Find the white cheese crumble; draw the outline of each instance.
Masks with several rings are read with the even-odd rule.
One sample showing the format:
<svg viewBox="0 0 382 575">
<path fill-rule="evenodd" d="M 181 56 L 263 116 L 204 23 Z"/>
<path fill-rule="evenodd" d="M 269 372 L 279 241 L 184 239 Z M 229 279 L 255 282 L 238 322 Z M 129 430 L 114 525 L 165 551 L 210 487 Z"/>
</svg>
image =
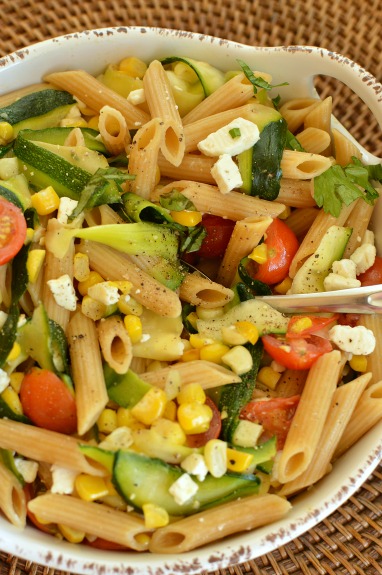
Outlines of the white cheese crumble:
<svg viewBox="0 0 382 575">
<path fill-rule="evenodd" d="M 354 261 L 346 258 L 333 262 L 332 269 L 333 273 L 340 275 L 346 278 L 356 279 L 356 265 Z"/>
<path fill-rule="evenodd" d="M 74 489 L 75 478 L 77 477 L 79 471 L 58 466 L 59 465 L 52 465 L 51 470 L 53 483 L 51 489 L 51 493 L 65 494 L 69 494 L 73 493 Z"/>
<path fill-rule="evenodd" d="M 357 326 L 353 327 L 344 325 L 334 325 L 329 332 L 329 339 L 336 344 L 338 348 L 346 352 L 356 355 L 369 355 L 374 351 L 376 343 L 375 337 L 372 331 L 363 326 Z"/>
<path fill-rule="evenodd" d="M 355 278 L 344 277 L 343 275 L 338 274 L 334 273 L 330 273 L 324 279 L 324 287 L 326 291 L 332 291 L 361 287 L 361 282 Z"/>
<path fill-rule="evenodd" d="M 196 493 L 199 487 L 198 486 L 187 473 L 183 473 L 169 488 L 169 492 L 173 497 L 175 501 L 178 505 L 182 505 L 189 501 Z"/>
<path fill-rule="evenodd" d="M 356 274 L 358 275 L 363 273 L 373 265 L 375 261 L 376 255 L 376 250 L 375 246 L 369 243 L 364 243 L 356 249 L 350 257 L 350 258 L 356 265 Z"/>
<path fill-rule="evenodd" d="M 58 305 L 69 311 L 75 311 L 77 299 L 76 295 L 71 278 L 68 274 L 65 274 L 56 279 L 48 280 L 47 283 L 57 304 Z"/>
<path fill-rule="evenodd" d="M 68 223 L 68 219 L 69 217 L 77 206 L 79 202 L 68 197 L 61 197 L 60 200 L 57 215 L 57 221 L 64 225 Z"/>
<path fill-rule="evenodd" d="M 146 100 L 145 93 L 143 88 L 139 88 L 134 90 L 133 90 L 128 94 L 127 99 L 130 103 L 134 105 L 138 105 L 144 103 Z"/>
<path fill-rule="evenodd" d="M 0 393 L 2 393 L 8 386 L 10 382 L 10 378 L 7 372 L 0 368 Z"/>
<path fill-rule="evenodd" d="M 8 317 L 8 314 L 5 312 L 1 310 L 0 311 L 0 330 L 3 327 Z"/>
<path fill-rule="evenodd" d="M 199 453 L 192 453 L 186 457 L 181 463 L 181 468 L 188 473 L 196 476 L 199 481 L 203 481 L 208 473 L 208 469 L 205 462 L 203 455 Z"/>
<path fill-rule="evenodd" d="M 228 193 L 235 188 L 241 188 L 243 181 L 238 167 L 229 154 L 222 154 L 211 168 L 211 174 L 215 180 L 218 187 L 221 193 L 224 194 Z"/>
<path fill-rule="evenodd" d="M 15 466 L 18 471 L 21 475 L 26 483 L 30 483 L 34 482 L 37 476 L 38 468 L 38 462 L 26 459 L 19 457 L 15 457 L 14 460 Z"/>
<path fill-rule="evenodd" d="M 112 305 L 118 302 L 120 297 L 119 292 L 117 287 L 110 282 L 106 281 L 107 282 L 101 282 L 89 287 L 88 291 L 88 295 L 93 299 L 107 306 Z"/>
<path fill-rule="evenodd" d="M 253 146 L 260 139 L 260 134 L 257 125 L 243 118 L 239 117 L 211 134 L 206 138 L 198 143 L 198 149 L 207 156 L 220 156 L 224 154 L 232 156 L 237 155 Z M 230 130 L 239 129 L 240 135 L 234 138 L 230 133 Z"/>
</svg>

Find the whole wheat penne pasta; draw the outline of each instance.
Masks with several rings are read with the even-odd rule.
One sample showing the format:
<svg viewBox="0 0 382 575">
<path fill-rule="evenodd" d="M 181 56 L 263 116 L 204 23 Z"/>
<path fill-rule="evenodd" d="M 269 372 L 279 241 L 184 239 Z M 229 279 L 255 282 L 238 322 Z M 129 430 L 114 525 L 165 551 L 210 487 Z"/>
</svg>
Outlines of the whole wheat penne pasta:
<svg viewBox="0 0 382 575">
<path fill-rule="evenodd" d="M 367 371 L 372 372 L 371 384 L 373 384 L 382 381 L 382 364 L 381 359 L 382 355 L 382 318 L 380 314 L 362 314 L 357 322 L 361 325 L 372 331 L 375 337 L 376 342 L 375 347 L 372 353 L 366 356 L 367 358 Z"/>
<path fill-rule="evenodd" d="M 149 546 L 150 552 L 161 553 L 182 553 L 235 533 L 252 529 L 275 522 L 285 516 L 291 508 L 291 504 L 287 500 L 276 495 L 268 494 L 262 496 L 256 495 L 246 497 L 193 515 L 156 530 L 151 539 Z"/>
<path fill-rule="evenodd" d="M 331 128 L 332 102 L 333 104 L 332 96 L 328 96 L 323 100 L 320 101 L 318 105 L 308 112 L 304 119 L 304 128 L 314 127 L 322 130 L 330 134 Z"/>
<path fill-rule="evenodd" d="M 62 89 L 66 90 L 75 96 L 79 100 L 85 104 L 90 108 L 98 112 L 106 105 L 116 109 L 123 115 L 128 129 L 136 129 L 148 121 L 149 117 L 147 113 L 132 104 L 125 98 L 109 88 L 90 74 L 83 70 L 72 70 L 68 71 L 51 73 L 46 76 L 45 80 Z"/>
<path fill-rule="evenodd" d="M 355 407 L 361 395 L 369 382 L 371 378 L 371 373 L 365 373 L 354 380 L 337 388 L 334 392 L 329 410 L 319 442 L 319 446 L 316 451 L 309 466 L 304 472 L 291 482 L 286 483 L 278 493 L 283 496 L 287 496 L 315 483 L 325 475 L 329 469 L 329 465 L 342 434 L 352 416 Z"/>
<path fill-rule="evenodd" d="M 210 184 L 217 184 L 211 173 L 211 169 L 216 161 L 216 158 L 205 156 L 201 154 L 194 154 L 188 153 L 184 155 L 182 162 L 178 166 L 174 166 L 169 162 L 160 154 L 158 158 L 158 165 L 160 170 L 161 176 L 177 180 L 190 180 Z"/>
<path fill-rule="evenodd" d="M 94 242 L 86 242 L 77 247 L 77 250 L 88 255 L 91 267 L 107 280 L 129 280 L 132 284 L 131 295 L 139 302 L 146 307 L 165 317 L 178 317 L 181 312 L 181 303 L 178 295 L 153 278 L 143 270 L 136 265 L 127 255 L 106 246 L 101 245 Z"/>
<path fill-rule="evenodd" d="M 333 160 L 319 154 L 316 154 L 291 150 L 284 150 L 281 162 L 281 167 L 283 175 L 286 178 L 307 180 L 318 176 L 332 166 Z"/>
<path fill-rule="evenodd" d="M 360 246 L 365 233 L 369 225 L 373 211 L 373 206 L 367 203 L 361 198 L 354 202 L 354 207 L 344 225 L 348 227 L 352 228 L 352 233 L 347 243 L 343 257 L 348 259 L 358 246 Z"/>
<path fill-rule="evenodd" d="M 181 385 L 198 382 L 204 389 L 208 389 L 222 385 L 240 382 L 241 378 L 230 370 L 217 364 L 203 360 L 197 360 L 188 362 L 178 362 L 166 367 L 153 371 L 141 373 L 140 377 L 145 381 L 160 388 L 164 388 L 170 374 L 175 371 L 179 373 Z"/>
<path fill-rule="evenodd" d="M 81 443 L 87 443 L 74 437 L 22 423 L 5 419 L 0 419 L 0 447 L 4 449 L 10 449 L 15 451 L 19 454 L 31 459 L 48 463 L 75 470 L 82 473 L 87 473 L 91 475 L 104 476 L 106 472 L 105 468 L 94 461 L 86 458 L 81 452 L 78 446 Z"/>
<path fill-rule="evenodd" d="M 83 133 L 80 128 L 76 127 L 71 130 L 64 143 L 65 146 L 85 146 L 85 139 Z"/>
<path fill-rule="evenodd" d="M 108 401 L 108 396 L 102 368 L 102 359 L 99 346 L 96 326 L 92 320 L 85 316 L 78 310 L 70 320 L 67 331 L 69 350 L 72 368 L 72 375 L 75 387 L 78 425 L 78 435 L 84 435 L 95 423 Z"/>
<path fill-rule="evenodd" d="M 171 88 L 169 81 L 162 65 L 158 60 L 154 60 L 150 64 L 143 78 L 143 85 L 147 104 L 149 108 L 152 118 L 159 118 L 164 124 L 164 136 L 161 143 L 161 150 L 166 159 L 171 163 L 175 165 L 179 165 L 185 152 L 185 141 L 183 125 L 178 110 Z"/>
<path fill-rule="evenodd" d="M 351 162 L 353 156 L 361 160 L 361 153 L 358 147 L 347 137 L 343 133 L 336 129 L 332 129 L 332 133 L 334 150 L 334 154 L 336 163 L 344 167 Z"/>
<path fill-rule="evenodd" d="M 116 316 L 101 319 L 98 323 L 97 328 L 99 342 L 103 357 L 108 364 L 116 373 L 123 374 L 127 372 L 130 366 L 132 359 L 132 343 L 125 327 L 120 317 Z"/>
<path fill-rule="evenodd" d="M 1 487 L 0 492 L 0 510 L 10 522 L 17 527 L 21 528 L 25 527 L 26 521 L 26 499 L 24 491 L 20 482 L 12 471 L 7 468 L 1 461 L 0 463 L 0 483 Z"/>
<path fill-rule="evenodd" d="M 226 287 L 230 287 L 234 280 L 238 266 L 242 258 L 250 254 L 259 243 L 273 219 L 268 217 L 263 218 L 247 218 L 237 221 L 234 228 L 226 249 L 225 253 L 218 271 L 217 281 Z"/>
<path fill-rule="evenodd" d="M 234 293 L 232 290 L 218 282 L 214 282 L 209 279 L 202 276 L 197 272 L 187 274 L 179 289 L 179 296 L 181 300 L 185 301 L 197 306 L 208 309 L 218 308 L 223 306 L 233 299 Z"/>
<path fill-rule="evenodd" d="M 282 373 L 277 385 L 276 392 L 277 390 L 277 396 L 284 397 L 290 397 L 301 394 L 305 384 L 308 374 L 306 370 L 293 370 L 287 369 Z"/>
<path fill-rule="evenodd" d="M 303 131 L 298 133 L 298 140 L 301 145 L 306 152 L 316 154 L 322 154 L 330 147 L 331 141 L 330 134 L 323 129 L 317 127 L 309 126 L 304 129 Z"/>
<path fill-rule="evenodd" d="M 145 527 L 144 521 L 134 513 L 117 510 L 107 506 L 73 497 L 58 494 L 49 493 L 39 496 L 28 502 L 28 509 L 46 523 L 58 523 L 79 531 L 115 542 L 138 551 L 143 551 L 146 547 L 144 543 L 139 543 L 139 534 L 147 534 L 151 531 Z"/>
<path fill-rule="evenodd" d="M 202 212 L 210 213 L 231 219 L 237 221 L 247 217 L 276 217 L 284 211 L 285 207 L 283 204 L 277 202 L 264 200 L 238 192 L 233 191 L 224 195 L 224 202 L 222 202 L 222 197 L 221 193 L 217 187 L 206 184 L 194 182 L 189 180 L 180 180 L 155 189 L 151 196 L 151 201 L 158 201 L 161 195 L 169 192 L 174 189 L 178 190 L 194 203 L 196 209 Z"/>
<path fill-rule="evenodd" d="M 305 471 L 311 462 L 319 441 L 336 387 L 342 366 L 341 355 L 339 351 L 335 350 L 320 356 L 310 370 L 286 439 L 277 468 L 277 478 L 283 484 L 294 480 Z"/>
<path fill-rule="evenodd" d="M 293 231 L 300 243 L 306 234 L 317 216 L 319 211 L 318 208 L 312 207 L 307 207 L 309 208 L 304 208 L 293 210 L 285 221 L 290 229 Z"/>
<path fill-rule="evenodd" d="M 289 100 L 280 107 L 280 112 L 287 122 L 289 130 L 294 134 L 298 128 L 303 125 L 305 118 L 309 113 L 311 111 L 320 104 L 321 100 L 313 98 L 297 98 Z"/>
<path fill-rule="evenodd" d="M 351 418 L 343 433 L 335 451 L 333 458 L 335 460 L 341 456 L 382 418 L 382 381 L 378 381 L 365 389 L 362 394 L 355 408 Z"/>
<path fill-rule="evenodd" d="M 278 194 L 277 200 L 284 205 L 297 208 L 303 208 L 316 206 L 316 202 L 312 196 L 312 180 L 300 180 L 284 178 L 281 178 L 279 196 Z"/>
<path fill-rule="evenodd" d="M 127 128 L 126 121 L 124 117 L 120 111 L 105 104 L 100 110 L 99 115 L 98 128 L 104 144 L 109 152 L 113 155 L 124 153 L 131 140 L 130 133 Z"/>
</svg>

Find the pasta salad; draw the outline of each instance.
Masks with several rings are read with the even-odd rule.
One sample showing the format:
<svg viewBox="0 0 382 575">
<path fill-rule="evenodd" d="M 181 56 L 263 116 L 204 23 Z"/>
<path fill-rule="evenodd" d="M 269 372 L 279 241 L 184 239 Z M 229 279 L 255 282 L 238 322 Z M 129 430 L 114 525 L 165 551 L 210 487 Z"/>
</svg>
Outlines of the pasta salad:
<svg viewBox="0 0 382 575">
<path fill-rule="evenodd" d="M 28 522 L 55 537 L 104 549 L 181 553 L 236 533 L 278 521 L 291 510 L 293 496 L 319 481 L 343 453 L 382 418 L 382 374 L 377 355 L 381 320 L 378 315 L 281 313 L 258 296 L 324 292 L 382 283 L 382 265 L 369 224 L 382 179 L 382 165 L 364 165 L 359 149 L 331 124 L 332 98 L 282 100 L 283 84 L 273 87 L 270 75 L 239 60 L 237 70 L 224 72 L 207 63 L 176 56 L 147 62 L 128 56 L 96 77 L 80 69 L 48 74 L 43 82 L 0 97 L 0 441 L 1 511 L 11 523 L 21 528 Z"/>
</svg>

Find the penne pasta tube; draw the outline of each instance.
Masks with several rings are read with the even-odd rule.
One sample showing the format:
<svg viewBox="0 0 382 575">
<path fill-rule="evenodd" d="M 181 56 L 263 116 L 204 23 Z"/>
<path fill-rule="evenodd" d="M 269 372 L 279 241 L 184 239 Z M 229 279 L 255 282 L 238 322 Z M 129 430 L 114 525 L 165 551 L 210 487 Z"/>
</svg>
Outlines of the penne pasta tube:
<svg viewBox="0 0 382 575">
<path fill-rule="evenodd" d="M 15 451 L 19 454 L 31 459 L 48 463 L 75 470 L 81 473 L 87 473 L 91 475 L 104 476 L 106 472 L 105 468 L 94 461 L 86 458 L 79 449 L 79 444 L 86 443 L 74 437 L 47 430 L 11 420 L 4 419 L 0 419 L 0 447 L 4 449 L 10 449 Z"/>
<path fill-rule="evenodd" d="M 217 364 L 203 360 L 196 360 L 188 362 L 179 362 L 157 370 L 141 373 L 140 377 L 145 381 L 160 388 L 164 388 L 169 376 L 173 372 L 177 372 L 180 377 L 180 384 L 185 385 L 190 383 L 199 382 L 203 389 L 207 389 L 233 383 L 237 383 L 241 381 L 240 377 L 230 370 Z"/>
<path fill-rule="evenodd" d="M 128 131 L 125 118 L 120 111 L 105 104 L 100 110 L 99 115 L 98 128 L 104 144 L 109 152 L 113 155 L 117 155 L 123 153 L 126 149 L 131 140 L 129 131 Z"/>
<path fill-rule="evenodd" d="M 156 530 L 151 539 L 149 546 L 149 551 L 157 553 L 180 553 L 188 551 L 235 533 L 252 529 L 277 521 L 286 515 L 291 508 L 291 504 L 287 500 L 276 495 L 268 494 L 250 496 L 212 508 L 172 523 Z"/>
<path fill-rule="evenodd" d="M 211 169 L 216 162 L 216 158 L 205 156 L 201 154 L 186 153 L 178 167 L 169 162 L 160 154 L 158 158 L 158 164 L 161 176 L 177 180 L 190 180 L 214 185 L 216 183 L 211 173 Z"/>
<path fill-rule="evenodd" d="M 332 97 L 328 96 L 323 100 L 320 101 L 318 105 L 308 112 L 304 119 L 304 128 L 311 128 L 309 127 L 317 128 L 326 132 L 330 134 L 331 129 L 332 103 Z"/>
<path fill-rule="evenodd" d="M 336 350 L 320 356 L 310 370 L 288 433 L 285 444 L 277 468 L 277 478 L 282 484 L 292 481 L 302 474 L 310 464 L 317 448 L 342 367 L 341 353 Z"/>
<path fill-rule="evenodd" d="M 236 222 L 217 275 L 217 281 L 227 287 L 233 284 L 241 259 L 249 255 L 259 243 L 273 219 L 271 218 L 246 218 Z"/>
<path fill-rule="evenodd" d="M 289 228 L 293 231 L 300 243 L 310 228 L 317 216 L 319 212 L 318 208 L 311 207 L 309 208 L 304 208 L 293 210 L 285 221 Z"/>
<path fill-rule="evenodd" d="M 295 98 L 287 102 L 280 107 L 280 112 L 287 122 L 289 130 L 294 134 L 298 128 L 303 125 L 306 116 L 316 107 L 320 104 L 321 100 L 314 98 Z"/>
<path fill-rule="evenodd" d="M 361 160 L 362 155 L 360 151 L 356 145 L 340 131 L 334 128 L 332 131 L 334 150 L 334 154 L 336 161 L 336 163 L 344 167 L 351 162 L 353 156 Z"/>
<path fill-rule="evenodd" d="M 316 154 L 323 154 L 329 147 L 331 143 L 331 139 L 329 133 L 323 129 L 316 127 L 310 126 L 305 128 L 302 132 L 299 132 L 297 138 L 299 142 L 306 152 Z"/>
<path fill-rule="evenodd" d="M 57 523 L 88 534 L 118 543 L 136 551 L 144 551 L 148 546 L 139 542 L 139 535 L 149 534 L 150 530 L 145 528 L 144 520 L 133 513 L 114 509 L 110 507 L 93 502 L 82 500 L 76 497 L 69 497 L 65 495 L 47 493 L 30 500 L 27 508 L 45 523 Z"/>
<path fill-rule="evenodd" d="M 276 391 L 277 391 L 276 395 L 282 397 L 290 397 L 301 394 L 303 389 L 304 388 L 308 373 L 306 370 L 293 370 L 287 369 L 282 373 L 277 385 Z"/>
<path fill-rule="evenodd" d="M 340 457 L 382 418 L 382 381 L 378 381 L 365 389 L 362 394 L 355 408 L 351 418 L 343 433 L 335 451 L 333 458 L 335 460 Z"/>
<path fill-rule="evenodd" d="M 24 491 L 21 484 L 13 472 L 8 469 L 3 463 L 0 463 L 0 483 L 1 487 L 0 492 L 0 510 L 10 522 L 15 526 L 21 528 L 25 527 L 26 523 L 26 499 Z"/>
<path fill-rule="evenodd" d="M 373 212 L 373 206 L 365 202 L 363 199 L 360 198 L 354 202 L 354 207 L 344 225 L 352 228 L 352 233 L 347 243 L 343 256 L 345 258 L 349 258 L 355 250 L 355 249 L 361 245 L 365 233 L 368 228 Z"/>
<path fill-rule="evenodd" d="M 249 217 L 276 217 L 284 211 L 285 207 L 283 204 L 273 201 L 271 202 L 264 200 L 238 192 L 231 192 L 224 195 L 224 201 L 222 201 L 222 195 L 218 188 L 214 186 L 187 180 L 181 180 L 169 184 L 165 186 L 156 188 L 151 195 L 151 201 L 158 201 L 161 195 L 169 192 L 174 189 L 180 192 L 193 202 L 197 210 L 206 213 L 210 213 L 231 219 L 237 221 Z"/>
<path fill-rule="evenodd" d="M 187 274 L 179 289 L 179 296 L 181 300 L 185 301 L 197 306 L 208 309 L 218 308 L 223 306 L 233 299 L 234 295 L 233 291 L 219 282 L 214 282 L 207 278 L 202 276 L 197 272 Z"/>
<path fill-rule="evenodd" d="M 312 195 L 312 180 L 300 180 L 284 178 L 281 178 L 280 185 L 280 191 L 277 200 L 284 205 L 297 208 L 303 208 L 316 206 L 316 203 Z"/>
<path fill-rule="evenodd" d="M 147 199 L 157 183 L 157 169 L 159 152 L 165 136 L 165 129 L 163 121 L 157 118 L 153 118 L 138 130 L 133 139 L 129 154 L 129 173 L 135 176 L 134 179 L 128 182 L 128 186 L 129 190 Z"/>
<path fill-rule="evenodd" d="M 177 166 L 182 160 L 185 150 L 185 141 L 183 125 L 174 98 L 169 81 L 162 65 L 158 60 L 154 60 L 150 64 L 143 78 L 143 85 L 147 104 L 149 108 L 152 118 L 157 118 L 164 123 L 164 136 L 161 143 L 161 150 L 165 158 L 171 163 Z"/>
<path fill-rule="evenodd" d="M 337 445 L 346 426 L 352 416 L 354 409 L 362 393 L 371 379 L 371 373 L 365 373 L 354 380 L 337 388 L 334 392 L 329 410 L 319 442 L 319 446 L 310 464 L 306 470 L 294 480 L 285 484 L 278 493 L 282 496 L 288 496 L 306 487 L 314 484 L 326 474 L 330 468 L 330 463 Z"/>
<path fill-rule="evenodd" d="M 318 176 L 332 166 L 333 160 L 319 154 L 310 153 L 291 150 L 284 150 L 281 162 L 281 169 L 284 177 L 293 179 L 304 180 L 311 179 Z"/>
<path fill-rule="evenodd" d="M 98 323 L 97 329 L 99 342 L 103 357 L 110 367 L 118 374 L 123 374 L 127 372 L 130 366 L 133 357 L 132 348 L 132 344 L 129 336 L 121 318 L 117 316 L 110 316 L 112 317 L 101 319 Z"/>
<path fill-rule="evenodd" d="M 125 119 L 126 123 L 128 129 L 134 129 L 146 123 L 149 119 L 148 114 L 132 104 L 125 98 L 103 84 L 92 75 L 83 70 L 72 70 L 68 71 L 51 73 L 46 76 L 45 80 L 60 88 L 69 92 L 90 108 L 98 112 L 105 106 L 109 106 L 119 111 Z"/>
<path fill-rule="evenodd" d="M 85 146 L 85 139 L 83 133 L 80 128 L 76 127 L 71 130 L 65 141 L 64 145 L 67 146 Z"/>
<path fill-rule="evenodd" d="M 358 324 L 363 326 L 372 331 L 375 337 L 376 342 L 375 347 L 372 353 L 366 356 L 367 358 L 367 371 L 372 372 L 371 385 L 382 380 L 382 364 L 381 360 L 382 354 L 382 316 L 379 314 L 363 314 L 359 317 Z"/>
<path fill-rule="evenodd" d="M 103 372 L 102 361 L 95 323 L 78 310 L 72 317 L 68 326 L 67 334 L 72 370 L 72 375 L 75 387 L 75 394 L 77 410 L 78 434 L 83 436 L 94 425 L 109 399 L 106 388 Z"/>
</svg>

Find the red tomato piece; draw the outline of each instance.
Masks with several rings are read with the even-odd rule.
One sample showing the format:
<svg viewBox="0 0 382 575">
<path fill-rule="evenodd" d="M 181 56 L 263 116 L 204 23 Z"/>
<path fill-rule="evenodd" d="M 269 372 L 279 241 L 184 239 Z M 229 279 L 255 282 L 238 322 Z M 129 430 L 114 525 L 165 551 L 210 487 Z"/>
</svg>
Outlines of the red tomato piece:
<svg viewBox="0 0 382 575">
<path fill-rule="evenodd" d="M 335 314 L 330 317 L 308 316 L 292 316 L 289 321 L 287 329 L 287 338 L 297 338 L 306 337 L 307 335 L 316 334 L 320 331 L 325 330 L 339 318 L 339 314 Z M 307 317 L 311 320 L 312 324 L 311 326 L 299 331 L 294 332 L 293 329 L 297 322 L 303 317 Z"/>
<path fill-rule="evenodd" d="M 289 369 L 300 370 L 305 370 L 310 368 L 320 356 L 331 351 L 332 347 L 331 343 L 326 339 L 318 336 L 312 335 L 307 338 L 288 338 L 282 339 L 269 335 L 264 335 L 262 339 L 265 351 L 276 361 L 280 364 Z"/>
<path fill-rule="evenodd" d="M 74 397 L 70 390 L 65 384 L 57 375 L 50 371 L 45 369 L 34 368 L 24 376 L 20 390 L 20 399 L 24 413 L 35 425 L 42 428 L 67 434 L 71 434 L 75 432 L 77 428 L 77 420 L 76 405 Z"/>
<path fill-rule="evenodd" d="M 368 286 L 373 285 L 382 284 L 382 257 L 376 256 L 374 264 L 368 269 L 363 273 L 356 277 L 361 283 L 362 286 Z"/>
<path fill-rule="evenodd" d="M 200 257 L 209 258 L 215 258 L 223 256 L 235 225 L 235 221 L 210 214 L 205 214 L 202 220 L 202 224 L 206 230 L 206 235 L 199 250 L 196 252 Z"/>
<path fill-rule="evenodd" d="M 214 402 L 207 396 L 205 403 L 212 409 L 213 415 L 210 424 L 209 428 L 206 432 L 197 434 L 187 435 L 187 446 L 192 447 L 201 447 L 205 445 L 210 439 L 215 439 L 219 437 L 221 429 L 221 416 L 219 411 Z"/>
<path fill-rule="evenodd" d="M 0 196 L 0 266 L 11 260 L 19 251 L 23 245 L 25 240 L 27 227 L 25 219 L 21 210 L 16 206 L 4 198 Z"/>
<path fill-rule="evenodd" d="M 98 549 L 107 550 L 124 551 L 128 549 L 130 549 L 129 548 L 121 544 L 103 539 L 99 537 L 96 538 L 94 541 L 85 540 L 84 543 L 89 546 Z"/>
<path fill-rule="evenodd" d="M 265 263 L 261 264 L 251 261 L 249 268 L 249 272 L 253 279 L 260 281 L 269 285 L 273 285 L 282 281 L 287 277 L 291 262 L 299 246 L 298 241 L 293 231 L 281 220 L 276 217 L 267 229 L 265 243 L 267 247 L 267 259 Z"/>
<path fill-rule="evenodd" d="M 279 450 L 283 448 L 291 423 L 299 402 L 300 396 L 296 395 L 294 396 L 285 398 L 283 397 L 266 400 L 255 400 L 248 403 L 241 411 L 240 418 L 249 420 L 262 425 L 264 429 L 263 435 L 267 438 L 277 435 L 277 449 Z"/>
</svg>

